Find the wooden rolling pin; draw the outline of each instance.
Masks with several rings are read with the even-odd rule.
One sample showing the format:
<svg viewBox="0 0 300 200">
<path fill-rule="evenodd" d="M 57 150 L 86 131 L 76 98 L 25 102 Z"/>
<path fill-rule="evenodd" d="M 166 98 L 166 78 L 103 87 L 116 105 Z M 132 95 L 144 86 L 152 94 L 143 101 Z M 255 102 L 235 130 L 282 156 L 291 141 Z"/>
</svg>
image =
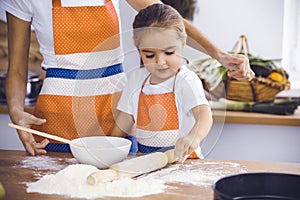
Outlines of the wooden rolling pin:
<svg viewBox="0 0 300 200">
<path fill-rule="evenodd" d="M 174 149 L 163 152 L 165 153 L 159 152 L 153 153 L 141 156 L 120 162 L 113 165 L 108 169 L 104 170 L 100 170 L 92 173 L 87 177 L 87 184 L 91 185 L 95 185 L 97 183 L 103 183 L 113 181 L 118 179 L 127 177 L 131 178 L 150 172 L 160 169 L 164 167 L 169 163 L 172 163 L 176 161 L 174 157 Z"/>
</svg>

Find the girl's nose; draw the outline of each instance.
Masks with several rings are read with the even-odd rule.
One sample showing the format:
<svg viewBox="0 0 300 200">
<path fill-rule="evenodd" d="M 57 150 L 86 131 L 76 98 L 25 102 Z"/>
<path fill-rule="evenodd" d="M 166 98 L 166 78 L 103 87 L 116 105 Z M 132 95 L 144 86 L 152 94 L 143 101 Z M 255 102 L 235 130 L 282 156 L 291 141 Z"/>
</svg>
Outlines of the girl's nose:
<svg viewBox="0 0 300 200">
<path fill-rule="evenodd" d="M 158 65 L 162 66 L 166 64 L 166 58 L 163 54 L 159 54 L 157 57 L 157 60 L 156 61 Z"/>
</svg>

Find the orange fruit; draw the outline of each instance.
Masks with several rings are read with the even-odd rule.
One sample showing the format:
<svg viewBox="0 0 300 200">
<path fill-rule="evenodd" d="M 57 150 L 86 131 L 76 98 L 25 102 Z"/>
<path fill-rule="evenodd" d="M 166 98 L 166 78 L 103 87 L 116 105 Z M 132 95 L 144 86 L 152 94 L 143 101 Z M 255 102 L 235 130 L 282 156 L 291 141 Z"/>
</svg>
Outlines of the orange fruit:
<svg viewBox="0 0 300 200">
<path fill-rule="evenodd" d="M 281 73 L 275 72 L 271 72 L 273 73 L 269 74 L 267 78 L 272 80 L 275 81 L 282 83 L 284 79 L 284 78 Z"/>
</svg>

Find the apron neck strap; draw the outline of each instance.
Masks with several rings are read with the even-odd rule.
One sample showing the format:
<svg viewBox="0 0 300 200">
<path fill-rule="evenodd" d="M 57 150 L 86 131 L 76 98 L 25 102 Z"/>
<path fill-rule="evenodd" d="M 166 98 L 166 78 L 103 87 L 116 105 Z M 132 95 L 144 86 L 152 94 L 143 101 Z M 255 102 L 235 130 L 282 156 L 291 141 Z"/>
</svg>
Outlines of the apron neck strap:
<svg viewBox="0 0 300 200">
<path fill-rule="evenodd" d="M 143 82 L 141 89 L 141 93 L 143 89 L 146 82 L 149 78 L 151 75 L 151 74 L 150 72 Z M 173 91 L 175 91 L 175 84 L 177 76 L 180 71 L 180 68 L 179 68 L 176 73 L 175 76 L 173 86 Z"/>
</svg>

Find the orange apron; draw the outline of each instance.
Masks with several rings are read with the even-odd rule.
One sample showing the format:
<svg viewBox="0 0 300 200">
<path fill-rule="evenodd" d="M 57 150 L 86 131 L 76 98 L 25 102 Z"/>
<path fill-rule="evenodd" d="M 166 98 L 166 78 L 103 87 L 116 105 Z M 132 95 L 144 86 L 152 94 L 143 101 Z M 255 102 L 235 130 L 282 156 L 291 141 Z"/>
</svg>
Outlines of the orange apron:
<svg viewBox="0 0 300 200">
<path fill-rule="evenodd" d="M 138 148 L 139 152 L 144 153 L 149 153 L 157 151 L 165 151 L 174 148 L 177 140 L 179 139 L 179 125 L 178 112 L 176 104 L 175 95 L 175 83 L 178 72 L 175 77 L 173 85 L 173 90 L 170 92 L 159 94 L 147 94 L 143 93 L 144 86 L 150 75 L 145 79 L 141 88 L 138 104 L 137 123 L 136 131 L 135 135 L 138 143 Z M 198 149 L 191 154 L 188 158 L 201 158 L 201 151 L 199 146 Z"/>
<path fill-rule="evenodd" d="M 71 140 L 78 137 L 97 135 L 109 135 L 114 125 L 114 117 L 117 113 L 116 108 L 123 86 L 122 84 L 117 85 L 116 80 L 122 80 L 126 77 L 121 64 L 121 55 L 119 32 L 119 23 L 117 13 L 111 0 L 107 0 L 105 5 L 99 6 L 62 7 L 60 0 L 52 0 L 52 7 L 53 32 L 54 42 L 54 47 L 57 63 L 57 67 L 47 69 L 46 76 L 43 86 L 35 107 L 35 116 L 46 119 L 46 123 L 40 126 L 33 126 L 34 129 L 60 136 Z M 35 138 L 39 141 L 43 138 Z"/>
</svg>

